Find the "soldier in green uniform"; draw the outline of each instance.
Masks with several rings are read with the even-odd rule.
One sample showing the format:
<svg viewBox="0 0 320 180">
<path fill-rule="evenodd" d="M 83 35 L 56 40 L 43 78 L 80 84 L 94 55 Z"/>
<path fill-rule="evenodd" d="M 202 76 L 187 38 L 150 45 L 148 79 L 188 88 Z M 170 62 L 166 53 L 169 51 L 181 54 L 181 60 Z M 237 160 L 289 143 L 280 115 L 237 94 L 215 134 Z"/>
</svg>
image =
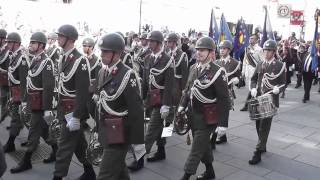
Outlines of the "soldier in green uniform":
<svg viewBox="0 0 320 180">
<path fill-rule="evenodd" d="M 29 52 L 34 55 L 29 68 L 27 79 L 27 93 L 28 103 L 31 108 L 31 120 L 28 137 L 28 144 L 26 152 L 22 160 L 18 165 L 18 166 L 10 170 L 12 174 L 13 173 L 18 173 L 32 168 L 31 159 L 32 154 L 36 149 L 39 143 L 40 136 L 46 141 L 48 138 L 48 122 L 46 122 L 44 118 L 52 117 L 52 102 L 54 86 L 53 65 L 52 61 L 44 52 L 47 41 L 45 34 L 41 32 L 36 32 L 31 36 L 29 48 Z M 55 155 L 57 148 L 57 144 L 52 144 L 52 148 L 53 150 L 50 157 L 44 160 L 45 163 L 53 162 L 55 159 Z M 46 143 L 51 144 L 50 141 Z"/>
<path fill-rule="evenodd" d="M 188 108 L 187 112 L 188 118 L 191 124 L 191 128 L 193 137 L 193 141 L 190 154 L 185 164 L 184 169 L 185 173 L 181 180 L 189 180 L 190 176 L 196 173 L 200 161 L 205 164 L 206 168 L 205 172 L 195 179 L 200 180 L 215 179 L 215 173 L 212 164 L 213 160 L 213 156 L 210 144 L 210 135 L 217 127 L 222 127 L 227 128 L 228 124 L 228 118 L 230 102 L 228 91 L 227 79 L 225 69 L 213 62 L 215 55 L 215 43 L 210 37 L 202 37 L 196 42 L 197 56 L 197 63 L 191 66 L 188 80 L 182 96 L 178 110 L 178 113 L 184 113 L 185 109 Z"/>
<path fill-rule="evenodd" d="M 251 93 L 252 97 L 260 96 L 271 91 L 273 104 L 277 107 L 279 107 L 279 93 L 284 90 L 284 86 L 286 82 L 285 75 L 285 64 L 280 61 L 281 60 L 276 59 L 277 43 L 273 40 L 268 40 L 263 44 L 263 49 L 265 58 L 263 62 L 259 62 L 255 71 L 251 79 L 251 88 L 252 86 Z M 256 120 L 256 128 L 258 136 L 258 142 L 254 154 L 252 158 L 248 163 L 252 165 L 259 163 L 261 160 L 261 154 L 266 152 L 266 146 L 269 133 L 272 121 L 272 117 L 261 120 Z"/>
<path fill-rule="evenodd" d="M 141 86 L 137 75 L 132 69 L 127 67 L 120 59 L 121 55 L 125 48 L 124 39 L 116 33 L 111 33 L 102 37 L 99 43 L 102 61 L 105 66 L 100 70 L 98 78 L 99 106 L 99 112 L 100 118 L 98 122 L 99 126 L 99 140 L 104 148 L 102 161 L 100 165 L 100 171 L 97 179 L 102 180 L 120 180 L 130 180 L 125 162 L 125 158 L 130 144 L 142 144 L 144 141 L 144 134 L 143 105 L 141 97 Z"/>
<path fill-rule="evenodd" d="M 8 76 L 7 72 L 9 64 L 9 51 L 6 46 L 5 40 L 6 40 L 7 33 L 4 29 L 0 29 L 0 99 L 1 111 L 1 115 L 0 122 L 4 121 L 4 120 L 8 114 L 7 104 L 8 98 L 8 91 L 9 93 L 8 84 Z"/>
<path fill-rule="evenodd" d="M 19 34 L 14 32 L 8 34 L 6 41 L 7 41 L 7 47 L 10 52 L 10 61 L 8 69 L 9 84 L 10 100 L 10 105 L 11 121 L 9 133 L 10 135 L 8 140 L 4 148 L 4 152 L 11 152 L 15 151 L 15 146 L 14 142 L 16 138 L 19 134 L 21 129 L 23 128 L 23 124 L 20 118 L 20 114 L 19 109 L 26 108 L 26 102 L 22 102 L 27 98 L 25 98 L 26 92 L 26 78 L 28 71 L 28 62 L 26 56 L 23 51 L 21 47 L 21 38 Z"/>
<path fill-rule="evenodd" d="M 152 162 L 162 160 L 166 158 L 165 151 L 165 147 L 166 139 L 161 137 L 163 129 L 165 123 L 168 126 L 170 124 L 163 121 L 168 117 L 170 108 L 173 104 L 172 98 L 173 78 L 173 68 L 170 68 L 172 61 L 168 55 L 164 52 L 162 48 L 162 44 L 164 40 L 163 34 L 159 31 L 153 31 L 148 34 L 147 38 L 149 41 L 149 47 L 152 52 L 149 56 L 147 56 L 145 61 L 147 62 L 143 79 L 143 95 L 147 95 L 147 105 L 151 110 L 151 116 L 145 138 L 146 153 L 149 154 L 151 150 L 153 144 L 156 140 L 158 148 L 156 153 L 152 156 L 147 158 L 147 161 Z"/>
<path fill-rule="evenodd" d="M 148 40 L 146 39 L 147 37 L 147 33 L 142 33 L 140 36 L 140 43 L 141 47 L 138 52 L 134 54 L 134 63 L 136 63 L 138 68 L 137 71 L 140 77 L 142 78 L 143 76 L 145 60 L 145 56 L 146 58 L 150 53 L 151 55 L 151 51 L 148 46 Z"/>
<path fill-rule="evenodd" d="M 238 84 L 239 83 L 239 79 L 241 75 L 241 69 L 240 71 L 241 62 L 236 60 L 229 55 L 233 48 L 232 43 L 232 42 L 228 40 L 223 40 L 219 45 L 220 55 L 220 59 L 214 62 L 218 63 L 217 64 L 225 69 L 227 73 L 226 75 L 228 79 L 228 88 L 231 105 L 231 108 L 233 108 L 233 99 L 236 98 L 235 93 L 233 88 L 234 84 Z M 227 131 L 221 127 L 217 127 L 215 134 L 219 131 L 224 133 L 222 134 L 213 135 L 211 141 L 213 148 L 214 146 L 214 141 L 215 143 L 215 144 L 219 144 L 227 142 L 227 137 L 225 133 Z M 215 136 L 217 136 L 216 142 L 215 141 Z"/>
<path fill-rule="evenodd" d="M 85 121 L 88 117 L 87 105 L 89 96 L 90 75 L 89 68 L 90 67 L 87 60 L 74 46 L 75 41 L 78 39 L 78 31 L 71 25 L 63 25 L 58 30 L 58 44 L 63 50 L 63 56 L 61 62 L 59 62 L 59 94 L 57 116 L 61 124 L 61 133 L 60 138 L 58 141 L 58 150 L 56 154 L 56 161 L 54 175 L 54 180 L 60 180 L 68 174 L 69 166 L 74 152 L 79 161 L 84 165 L 84 173 L 78 178 L 82 180 L 95 180 L 96 176 L 92 166 L 86 158 L 87 141 L 86 141 L 81 123 Z"/>
<path fill-rule="evenodd" d="M 131 52 L 129 52 L 129 48 L 125 48 L 121 55 L 121 58 L 120 58 L 124 64 L 131 68 L 134 68 L 136 71 L 136 67 L 135 69 L 133 62 L 133 59 L 131 55 Z M 115 32 L 118 34 L 124 39 L 125 39 L 124 35 L 120 32 Z"/>
</svg>

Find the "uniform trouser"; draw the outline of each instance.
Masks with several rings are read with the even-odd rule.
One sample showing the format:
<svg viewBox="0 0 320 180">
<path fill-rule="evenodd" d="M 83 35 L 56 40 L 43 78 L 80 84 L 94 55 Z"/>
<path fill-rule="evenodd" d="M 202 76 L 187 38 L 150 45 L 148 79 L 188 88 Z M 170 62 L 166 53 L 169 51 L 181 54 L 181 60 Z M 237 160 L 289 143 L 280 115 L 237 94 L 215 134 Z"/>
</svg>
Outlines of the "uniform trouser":
<svg viewBox="0 0 320 180">
<path fill-rule="evenodd" d="M 69 128 L 66 127 L 66 122 L 65 120 L 61 121 L 60 119 L 61 123 L 61 133 L 60 137 L 58 141 L 58 149 L 56 155 L 56 159 L 54 175 L 59 177 L 63 177 L 67 176 L 71 160 L 74 152 L 76 156 L 79 161 L 83 164 L 89 164 L 89 163 L 86 158 L 87 141 L 86 141 L 84 133 L 82 129 L 75 131 L 69 131 Z"/>
<path fill-rule="evenodd" d="M 310 98 L 310 92 L 312 84 L 313 78 L 313 73 L 311 72 L 303 72 L 302 76 L 303 74 L 304 88 L 304 99 L 309 100 Z"/>
<path fill-rule="evenodd" d="M 92 99 L 88 101 L 88 106 L 87 104 L 89 113 L 94 120 L 95 118 L 95 116 L 96 112 L 95 114 L 96 106 L 96 105 L 93 99 L 91 98 Z M 91 97 L 94 95 L 89 96 Z"/>
<path fill-rule="evenodd" d="M 44 112 L 42 111 L 33 111 L 31 114 L 31 120 L 28 138 L 28 142 L 29 144 L 27 150 L 27 152 L 34 152 L 36 149 L 39 143 L 40 137 L 42 137 L 49 145 L 48 138 L 48 134 L 49 128 L 47 124 L 43 118 Z"/>
<path fill-rule="evenodd" d="M 23 127 L 23 123 L 20 118 L 19 109 L 20 103 L 12 103 L 10 110 L 11 115 L 12 119 L 11 117 L 10 129 L 9 132 L 10 136 L 14 136 L 14 137 L 18 136 L 20 132 Z"/>
<path fill-rule="evenodd" d="M 211 164 L 213 161 L 213 156 L 210 141 L 210 136 L 211 132 L 213 132 L 215 128 L 215 127 L 210 126 L 212 127 L 207 127 L 206 129 L 196 130 L 192 131 L 193 136 L 193 140 L 191 150 L 186 162 L 184 168 L 185 173 L 191 174 L 195 174 L 197 170 L 200 161 L 205 164 Z"/>
<path fill-rule="evenodd" d="M 153 108 L 151 114 L 151 116 L 147 131 L 145 138 L 146 154 L 150 153 L 153 144 L 156 140 L 158 146 L 165 146 L 166 141 L 165 138 L 161 138 L 161 136 L 163 129 L 164 125 L 163 124 L 163 119 L 161 118 L 160 109 L 161 108 Z"/>
<path fill-rule="evenodd" d="M 268 138 L 268 137 L 270 130 L 272 121 L 272 117 L 270 118 L 263 119 L 261 120 L 257 120 L 256 123 L 256 128 L 258 136 L 258 144 L 256 145 L 256 149 L 259 150 L 263 151 L 266 150 L 266 146 Z"/>
<path fill-rule="evenodd" d="M 4 113 L 5 115 L 8 110 L 7 108 L 8 94 L 8 87 L 0 87 L 0 99 L 1 111 L 1 115 L 2 117 Z"/>
<path fill-rule="evenodd" d="M 108 146 L 104 148 L 103 152 L 102 161 L 100 165 L 100 171 L 97 180 L 128 180 L 130 179 L 126 165 L 125 161 L 127 150 L 128 152 L 128 145 L 124 144 L 122 145 L 108 145 Z"/>
</svg>

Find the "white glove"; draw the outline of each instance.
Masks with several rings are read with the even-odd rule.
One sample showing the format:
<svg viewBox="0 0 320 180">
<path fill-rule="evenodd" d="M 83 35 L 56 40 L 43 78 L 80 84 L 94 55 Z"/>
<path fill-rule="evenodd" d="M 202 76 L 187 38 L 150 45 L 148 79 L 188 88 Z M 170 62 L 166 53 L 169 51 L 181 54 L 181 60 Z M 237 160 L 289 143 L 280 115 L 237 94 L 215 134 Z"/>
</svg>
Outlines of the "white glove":
<svg viewBox="0 0 320 180">
<path fill-rule="evenodd" d="M 47 124 L 50 124 L 53 119 L 53 112 L 48 110 L 47 109 L 44 113 L 44 116 L 43 117 Z"/>
<path fill-rule="evenodd" d="M 181 106 L 179 106 L 177 112 L 180 113 L 183 111 L 184 111 L 185 108 Z"/>
<path fill-rule="evenodd" d="M 52 107 L 55 108 L 56 108 L 58 103 L 55 97 L 53 97 L 52 102 Z"/>
<path fill-rule="evenodd" d="M 251 95 L 252 97 L 256 97 L 257 95 L 257 89 L 256 88 L 252 88 L 251 91 Z"/>
<path fill-rule="evenodd" d="M 224 135 L 226 134 L 227 128 L 228 127 L 222 127 L 218 126 L 215 131 L 217 134 L 217 138 L 219 138 Z"/>
<path fill-rule="evenodd" d="M 165 105 L 163 105 L 162 107 L 161 105 L 160 112 L 162 120 L 163 119 L 167 119 L 165 118 L 169 115 L 169 111 L 170 107 Z"/>
<path fill-rule="evenodd" d="M 280 92 L 279 87 L 275 86 L 274 87 L 272 91 L 272 93 L 276 95 L 279 94 L 279 90 Z"/>
<path fill-rule="evenodd" d="M 239 82 L 239 78 L 237 77 L 236 76 L 233 80 L 233 84 L 238 84 Z"/>
<path fill-rule="evenodd" d="M 94 94 L 92 98 L 93 99 L 95 103 L 97 103 L 99 99 L 99 96 L 96 94 Z"/>
<path fill-rule="evenodd" d="M 27 106 L 27 102 L 21 102 L 22 109 L 26 107 Z"/>
<path fill-rule="evenodd" d="M 76 131 L 80 129 L 80 119 L 73 117 L 67 122 L 67 123 L 66 127 L 69 128 L 70 131 Z"/>
</svg>

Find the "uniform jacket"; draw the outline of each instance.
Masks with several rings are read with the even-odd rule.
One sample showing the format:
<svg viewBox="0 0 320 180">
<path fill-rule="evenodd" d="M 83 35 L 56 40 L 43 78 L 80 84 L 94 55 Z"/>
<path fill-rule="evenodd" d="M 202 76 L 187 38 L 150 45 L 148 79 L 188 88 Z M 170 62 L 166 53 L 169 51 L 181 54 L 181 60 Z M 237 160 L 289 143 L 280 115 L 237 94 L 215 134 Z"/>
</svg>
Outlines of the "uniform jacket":
<svg viewBox="0 0 320 180">
<path fill-rule="evenodd" d="M 240 65 L 241 67 L 241 62 L 236 60 L 233 58 L 229 57 L 228 63 L 227 61 L 225 64 L 225 61 L 221 59 L 220 59 L 216 61 L 215 61 L 219 66 L 224 67 L 227 73 L 226 76 L 227 74 L 228 81 L 230 81 L 234 78 L 240 78 L 241 74 Z"/>
<path fill-rule="evenodd" d="M 7 72 L 10 60 L 11 54 L 10 56 L 10 52 L 7 49 L 3 48 L 0 51 L 0 71 L 1 75 L 3 74 L 7 75 L 9 73 Z"/>
<path fill-rule="evenodd" d="M 138 67 L 138 70 L 137 71 L 139 75 L 142 79 L 143 76 L 143 74 L 145 63 L 145 59 L 148 55 L 152 53 L 150 49 L 148 48 L 140 48 L 136 55 L 135 56 L 134 62 L 137 63 Z"/>
<path fill-rule="evenodd" d="M 95 54 L 93 54 L 88 57 L 87 58 L 89 62 L 90 68 L 90 83 L 89 90 L 90 94 L 91 94 L 95 92 L 97 88 L 97 82 L 98 74 L 102 66 L 101 61 Z"/>
</svg>

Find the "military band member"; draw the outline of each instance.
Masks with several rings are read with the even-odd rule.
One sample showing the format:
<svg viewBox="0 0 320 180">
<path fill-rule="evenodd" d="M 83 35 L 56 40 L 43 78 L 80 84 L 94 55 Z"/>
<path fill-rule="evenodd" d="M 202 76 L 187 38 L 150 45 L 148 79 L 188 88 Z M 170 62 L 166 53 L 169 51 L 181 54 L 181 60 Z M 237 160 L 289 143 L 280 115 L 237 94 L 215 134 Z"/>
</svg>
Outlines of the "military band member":
<svg viewBox="0 0 320 180">
<path fill-rule="evenodd" d="M 142 78 L 143 76 L 145 61 L 145 57 L 147 57 L 150 53 L 151 55 L 151 51 L 148 46 L 148 40 L 146 39 L 147 37 L 147 33 L 142 33 L 140 36 L 140 43 L 141 47 L 137 53 L 135 53 L 134 58 L 134 62 L 138 64 L 138 71 L 137 71 L 140 77 Z"/>
<path fill-rule="evenodd" d="M 218 127 L 216 126 L 227 128 L 228 124 L 228 116 L 230 107 L 230 103 L 227 80 L 225 69 L 213 62 L 215 55 L 215 43 L 210 37 L 202 37 L 196 42 L 197 56 L 197 63 L 190 67 L 190 72 L 186 87 L 183 92 L 183 93 L 177 113 L 184 113 L 185 109 L 188 108 L 187 115 L 190 120 L 193 139 L 191 151 L 184 167 L 185 174 L 180 180 L 189 180 L 190 176 L 196 173 L 200 161 L 205 164 L 206 168 L 205 172 L 196 178 L 198 180 L 206 180 L 215 178 L 215 173 L 212 164 L 213 160 L 213 156 L 210 143 L 210 134 Z"/>
<path fill-rule="evenodd" d="M 130 50 L 131 50 L 130 48 L 126 46 L 125 50 L 122 52 L 121 56 L 120 60 L 121 59 L 124 64 L 131 68 L 135 69 L 137 72 L 137 70 L 133 63 L 133 58 L 132 58 Z M 115 32 L 118 34 L 124 39 L 125 38 L 123 34 L 120 32 Z"/>
<path fill-rule="evenodd" d="M 27 77 L 27 93 L 26 98 L 28 98 L 28 103 L 30 103 L 31 111 L 31 120 L 28 137 L 28 144 L 26 152 L 21 162 L 19 162 L 18 166 L 10 170 L 12 174 L 13 173 L 18 173 L 32 168 L 31 159 L 32 154 L 36 149 L 39 143 L 40 137 L 42 137 L 45 141 L 48 140 L 48 125 L 44 118 L 49 118 L 52 114 L 52 102 L 54 86 L 53 65 L 52 61 L 44 52 L 47 41 L 47 38 L 44 33 L 40 32 L 35 32 L 31 37 L 30 41 L 29 50 L 34 56 L 31 62 Z M 52 153 L 48 159 L 44 159 L 44 163 L 47 163 L 55 161 L 55 154 L 58 146 L 47 141 L 47 143 L 52 145 Z"/>
<path fill-rule="evenodd" d="M 279 93 L 284 90 L 284 86 L 286 82 L 285 75 L 285 64 L 280 61 L 281 60 L 276 59 L 277 43 L 273 40 L 268 40 L 263 44 L 264 58 L 264 62 L 259 62 L 253 75 L 251 79 L 251 96 L 254 97 L 262 95 L 271 92 L 272 94 L 272 101 L 275 106 L 279 108 Z M 256 150 L 251 160 L 249 160 L 249 164 L 253 165 L 259 163 L 261 160 L 261 154 L 266 152 L 266 146 L 269 133 L 272 121 L 272 117 L 261 120 L 256 120 L 256 128 L 258 136 L 258 142 L 256 146 Z"/>
<path fill-rule="evenodd" d="M 123 63 L 120 58 L 125 47 L 124 40 L 118 33 L 111 33 L 102 37 L 99 43 L 102 61 L 105 66 L 100 70 L 98 79 L 99 105 L 99 112 L 100 118 L 98 122 L 99 124 L 99 140 L 103 147 L 104 147 L 102 161 L 100 165 L 100 171 L 97 179 L 102 180 L 109 180 L 130 179 L 125 162 L 125 158 L 130 144 L 143 144 L 144 138 L 143 102 L 140 95 L 141 87 L 137 74 Z"/>
<path fill-rule="evenodd" d="M 228 88 L 231 100 L 231 108 L 233 108 L 233 99 L 235 99 L 236 98 L 235 93 L 233 88 L 234 84 L 238 84 L 239 83 L 239 79 L 241 75 L 240 66 L 241 66 L 241 62 L 234 59 L 235 58 L 230 57 L 230 53 L 233 49 L 232 42 L 228 40 L 223 40 L 219 45 L 220 53 L 220 57 L 221 58 L 216 61 L 215 62 L 222 67 L 224 67 L 226 71 L 226 75 L 228 79 Z M 216 133 L 221 129 L 222 134 L 217 134 L 216 144 L 219 144 L 227 142 L 226 130 L 221 127 L 216 128 Z M 214 137 L 213 135 L 213 139 L 212 144 L 214 141 Z"/>
<path fill-rule="evenodd" d="M 10 101 L 11 106 L 10 110 L 11 116 L 11 121 L 9 133 L 10 135 L 8 140 L 4 148 L 4 152 L 11 152 L 15 151 L 15 146 L 14 142 L 17 136 L 19 135 L 20 131 L 23 127 L 23 123 L 20 118 L 20 114 L 19 109 L 26 108 L 26 102 L 24 102 L 26 93 L 26 78 L 28 71 L 28 62 L 25 54 L 22 49 L 21 42 L 21 38 L 19 34 L 15 32 L 11 32 L 13 33 L 9 33 L 6 40 L 8 49 L 12 55 L 11 54 L 8 70 L 9 83 Z"/>
<path fill-rule="evenodd" d="M 1 111 L 1 115 L 0 122 L 4 121 L 4 120 L 8 114 L 8 110 L 7 105 L 9 89 L 8 88 L 8 72 L 7 72 L 9 64 L 10 59 L 9 58 L 9 54 L 10 52 L 6 46 L 6 42 L 5 42 L 7 34 L 6 30 L 2 29 L 0 29 L 0 99 Z"/>
<path fill-rule="evenodd" d="M 170 57 L 164 52 L 162 47 L 164 39 L 163 34 L 159 31 L 153 31 L 148 34 L 147 38 L 149 42 L 149 47 L 152 52 L 145 60 L 149 64 L 145 67 L 145 71 L 143 81 L 143 88 L 144 92 L 143 95 L 147 95 L 147 105 L 151 110 L 151 116 L 147 131 L 145 138 L 146 153 L 149 154 L 151 150 L 151 148 L 156 140 L 158 148 L 157 151 L 154 155 L 147 158 L 147 161 L 152 162 L 162 160 L 166 158 L 165 147 L 166 139 L 161 137 L 164 125 L 164 121 L 168 117 L 170 108 L 173 104 L 172 99 L 173 77 L 173 69 L 169 67 L 172 63 Z M 165 122 L 166 126 L 171 125 L 169 124 Z"/>
<path fill-rule="evenodd" d="M 87 141 L 86 141 L 81 123 L 88 119 L 87 105 L 89 94 L 89 86 L 90 82 L 89 73 L 89 66 L 86 58 L 75 48 L 74 44 L 78 37 L 78 31 L 71 25 L 63 25 L 58 30 L 58 44 L 63 50 L 63 56 L 61 61 L 59 64 L 59 94 L 57 116 L 61 124 L 61 134 L 58 143 L 58 150 L 56 154 L 56 162 L 53 180 L 60 180 L 64 177 L 67 176 L 71 160 L 74 153 L 79 161 L 84 165 L 84 173 L 78 178 L 82 180 L 95 180 L 96 176 L 92 166 L 86 158 Z"/>
</svg>

